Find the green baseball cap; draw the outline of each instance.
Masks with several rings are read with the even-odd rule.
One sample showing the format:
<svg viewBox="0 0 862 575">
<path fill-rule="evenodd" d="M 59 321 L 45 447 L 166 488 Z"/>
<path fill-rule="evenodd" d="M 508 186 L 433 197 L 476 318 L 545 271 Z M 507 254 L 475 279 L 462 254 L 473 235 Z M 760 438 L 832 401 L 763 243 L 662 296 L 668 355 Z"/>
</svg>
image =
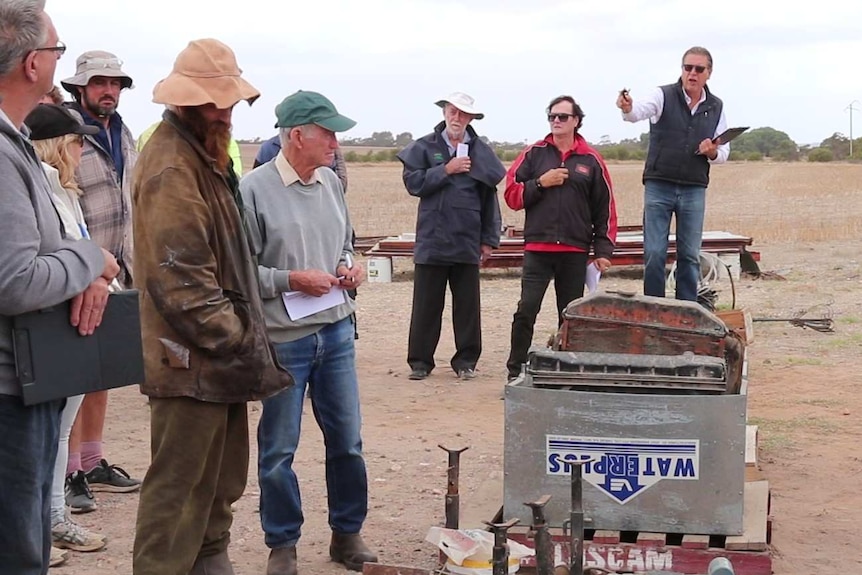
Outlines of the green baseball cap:
<svg viewBox="0 0 862 575">
<path fill-rule="evenodd" d="M 333 132 L 343 132 L 351 129 L 356 125 L 355 121 L 339 114 L 332 102 L 324 96 L 316 92 L 300 90 L 289 96 L 276 106 L 275 111 L 277 119 L 275 128 L 289 128 L 309 124 L 316 124 Z"/>
</svg>

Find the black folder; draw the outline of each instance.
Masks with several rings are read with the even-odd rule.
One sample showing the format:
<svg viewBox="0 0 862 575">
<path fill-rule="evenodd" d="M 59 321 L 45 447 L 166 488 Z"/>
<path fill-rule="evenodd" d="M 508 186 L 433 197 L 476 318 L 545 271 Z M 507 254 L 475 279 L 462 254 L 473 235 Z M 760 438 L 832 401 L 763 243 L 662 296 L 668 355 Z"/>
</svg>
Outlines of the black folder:
<svg viewBox="0 0 862 575">
<path fill-rule="evenodd" d="M 719 135 L 713 138 L 713 142 L 718 145 L 722 145 L 730 142 L 735 139 L 743 133 L 748 130 L 749 127 L 740 127 L 730 128 L 726 130 Z"/>
<path fill-rule="evenodd" d="M 29 405 L 85 393 L 142 383 L 144 379 L 144 370 L 139 307 L 137 290 L 127 290 L 110 294 L 101 324 L 91 336 L 81 336 L 70 323 L 71 301 L 53 307 L 15 316 L 13 320 L 13 340 L 17 373 L 22 387 L 23 403 Z"/>
</svg>

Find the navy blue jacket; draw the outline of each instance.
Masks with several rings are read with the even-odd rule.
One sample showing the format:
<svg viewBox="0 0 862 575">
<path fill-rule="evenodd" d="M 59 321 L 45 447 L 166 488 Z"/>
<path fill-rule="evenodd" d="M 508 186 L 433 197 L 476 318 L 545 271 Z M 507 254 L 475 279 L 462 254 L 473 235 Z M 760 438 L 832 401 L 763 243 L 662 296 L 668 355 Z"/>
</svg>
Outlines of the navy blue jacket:
<svg viewBox="0 0 862 575">
<path fill-rule="evenodd" d="M 478 137 L 472 127 L 466 127 L 471 138 L 468 144 L 471 167 L 469 173 L 446 175 L 445 166 L 452 156 L 442 133 L 446 124 L 442 121 L 432 132 L 407 146 L 397 156 L 403 165 L 403 180 L 408 193 L 420 198 L 417 220 L 414 253 L 414 262 L 418 264 L 451 264 L 455 263 L 478 264 L 480 260 L 480 246 L 484 244 L 495 248 L 499 246 L 502 222 L 496 187 L 505 175 L 505 169 L 493 150 Z"/>
</svg>

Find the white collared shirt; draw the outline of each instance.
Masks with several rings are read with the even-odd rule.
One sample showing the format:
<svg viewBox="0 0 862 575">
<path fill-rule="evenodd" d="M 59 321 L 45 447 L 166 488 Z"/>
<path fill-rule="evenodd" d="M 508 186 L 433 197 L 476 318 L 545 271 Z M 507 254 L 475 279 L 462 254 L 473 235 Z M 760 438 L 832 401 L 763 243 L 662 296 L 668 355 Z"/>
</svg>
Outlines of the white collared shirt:
<svg viewBox="0 0 862 575">
<path fill-rule="evenodd" d="M 312 174 L 309 181 L 303 181 L 281 151 L 277 155 L 275 162 L 275 165 L 285 187 L 288 187 L 294 183 L 299 182 L 304 185 L 309 185 L 314 184 L 320 181 L 318 170 L 321 168 L 316 168 Z"/>
<path fill-rule="evenodd" d="M 631 112 L 622 114 L 623 120 L 634 123 L 649 118 L 651 123 L 655 124 L 661 119 L 664 103 L 664 93 L 661 87 L 656 87 L 644 100 L 633 102 Z M 708 161 L 715 164 L 726 162 L 730 152 L 730 143 L 718 145 L 716 158 Z M 727 128 L 727 123 L 723 106 L 722 107 L 714 137 L 723 133 Z M 693 116 L 698 108 L 706 99 L 706 90 L 704 89 L 698 102 L 691 110 Z M 683 91 L 686 102 L 691 108 L 691 99 L 687 93 Z"/>
</svg>

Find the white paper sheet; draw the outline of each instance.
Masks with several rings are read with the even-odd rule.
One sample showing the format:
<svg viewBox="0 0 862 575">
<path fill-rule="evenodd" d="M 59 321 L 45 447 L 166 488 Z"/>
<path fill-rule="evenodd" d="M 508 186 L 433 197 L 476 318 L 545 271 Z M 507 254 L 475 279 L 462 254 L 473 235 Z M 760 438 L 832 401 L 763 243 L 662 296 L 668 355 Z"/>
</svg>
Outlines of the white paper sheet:
<svg viewBox="0 0 862 575">
<path fill-rule="evenodd" d="M 464 143 L 458 143 L 456 150 L 456 157 L 464 157 L 468 156 L 469 150 L 468 145 Z"/>
<path fill-rule="evenodd" d="M 596 265 L 595 262 L 592 262 L 587 266 L 585 283 L 588 293 L 592 293 L 596 291 L 598 286 L 599 281 L 601 276 L 601 272 Z"/>
<path fill-rule="evenodd" d="M 336 286 L 331 289 L 328 293 L 318 297 L 312 296 L 299 291 L 283 292 L 282 297 L 286 311 L 291 320 L 295 321 L 314 314 L 324 310 L 332 308 L 345 303 L 345 293 L 343 289 Z"/>
</svg>

